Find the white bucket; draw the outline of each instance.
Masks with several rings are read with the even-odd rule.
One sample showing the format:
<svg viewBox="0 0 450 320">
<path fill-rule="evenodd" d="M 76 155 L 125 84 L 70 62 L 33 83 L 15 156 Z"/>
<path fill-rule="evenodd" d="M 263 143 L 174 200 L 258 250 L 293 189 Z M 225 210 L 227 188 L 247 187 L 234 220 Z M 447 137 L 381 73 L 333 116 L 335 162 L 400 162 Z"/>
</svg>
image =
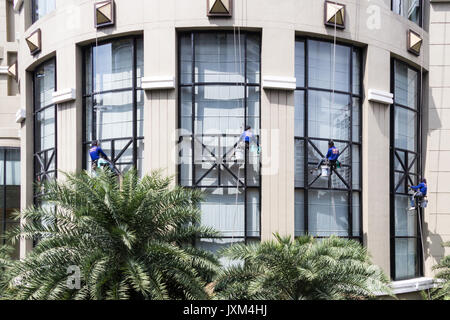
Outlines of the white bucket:
<svg viewBox="0 0 450 320">
<path fill-rule="evenodd" d="M 240 149 L 236 149 L 235 154 L 236 160 L 239 161 L 244 161 L 245 159 L 245 154 L 244 150 Z"/>
<path fill-rule="evenodd" d="M 428 202 L 429 201 L 425 199 L 423 201 L 422 199 L 420 206 L 421 204 L 421 208 L 427 208 Z"/>
<path fill-rule="evenodd" d="M 330 174 L 330 167 L 328 166 L 321 166 L 322 173 L 321 176 L 324 177 L 328 177 Z"/>
</svg>

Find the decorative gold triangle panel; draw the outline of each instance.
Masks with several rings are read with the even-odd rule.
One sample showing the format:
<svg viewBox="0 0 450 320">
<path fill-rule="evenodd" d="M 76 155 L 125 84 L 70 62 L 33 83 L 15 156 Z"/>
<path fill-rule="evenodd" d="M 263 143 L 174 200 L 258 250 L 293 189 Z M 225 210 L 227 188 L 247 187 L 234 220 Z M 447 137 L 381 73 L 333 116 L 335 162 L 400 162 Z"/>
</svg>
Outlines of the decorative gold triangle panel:
<svg viewBox="0 0 450 320">
<path fill-rule="evenodd" d="M 325 25 L 333 27 L 342 28 L 340 29 L 345 28 L 345 5 L 336 3 L 334 2 L 326 1 L 325 4 Z"/>
<path fill-rule="evenodd" d="M 420 55 L 421 48 L 422 46 L 423 40 L 420 36 L 420 35 L 411 30 L 409 30 L 408 33 L 408 51 L 416 55 Z"/>
<path fill-rule="evenodd" d="M 97 28 L 100 27 L 113 25 L 114 23 L 114 4 L 113 0 L 107 0 L 109 1 L 104 1 L 96 3 L 95 4 L 95 24 Z"/>
<path fill-rule="evenodd" d="M 233 0 L 209 0 L 207 1 L 208 7 L 208 16 L 231 16 L 231 1 Z"/>
<path fill-rule="evenodd" d="M 31 34 L 25 39 L 28 46 L 32 55 L 34 55 L 41 51 L 41 31 L 42 30 L 38 29 L 36 31 Z"/>
<path fill-rule="evenodd" d="M 13 64 L 8 68 L 8 73 L 12 78 L 17 79 L 17 62 Z"/>
</svg>

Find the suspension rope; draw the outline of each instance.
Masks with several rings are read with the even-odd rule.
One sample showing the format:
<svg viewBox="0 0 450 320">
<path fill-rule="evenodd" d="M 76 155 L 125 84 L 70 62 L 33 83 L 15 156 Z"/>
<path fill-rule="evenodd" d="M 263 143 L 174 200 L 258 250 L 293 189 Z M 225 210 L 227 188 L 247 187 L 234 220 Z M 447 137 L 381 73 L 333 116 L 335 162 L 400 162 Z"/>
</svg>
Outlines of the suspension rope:
<svg viewBox="0 0 450 320">
<path fill-rule="evenodd" d="M 238 38 L 236 42 L 236 24 L 233 24 L 234 55 L 235 73 L 236 75 L 238 71 L 236 65 L 238 58 L 237 56 L 239 55 L 239 75 L 236 79 L 236 86 L 240 92 L 240 87 L 244 87 L 244 99 L 246 95 L 244 82 L 246 81 L 242 66 L 242 57 L 241 34 L 241 29 L 240 24 L 243 23 L 243 4 L 241 1 L 241 22 L 237 21 L 237 36 Z M 234 242 L 236 225 L 236 220 L 239 213 L 239 209 L 238 205 L 239 201 L 239 192 L 240 176 L 241 166 L 238 162 L 238 170 L 236 186 L 235 193 L 236 193 L 235 200 L 235 204 L 236 212 L 233 220 L 232 237 L 232 242 Z M 244 140 L 244 170 L 246 167 L 247 153 L 247 149 L 245 146 L 245 137 Z M 238 108 L 245 107 L 245 103 L 240 99 L 238 94 Z M 244 109 L 244 122 L 243 127 L 241 130 L 243 133 L 246 129 L 246 119 L 245 117 L 246 113 Z M 238 148 L 241 143 L 241 136 L 239 136 L 239 140 L 236 148 Z M 244 77 L 243 81 L 239 82 L 238 77 L 240 76 Z M 236 150 L 234 150 L 235 156 L 236 161 L 238 161 L 236 154 Z M 238 55 L 236 54 L 236 50 L 239 50 Z M 245 202 L 244 204 L 244 215 L 245 213 Z M 244 224 L 244 234 L 246 227 Z M 243 235 L 246 237 L 246 234 Z"/>
<path fill-rule="evenodd" d="M 424 55 L 423 51 L 421 55 L 420 72 L 420 96 L 419 115 L 422 114 L 424 98 L 423 100 L 424 95 L 423 90 L 423 73 Z M 423 263 L 425 268 L 425 253 L 423 235 L 423 229 L 422 222 L 423 220 L 420 214 L 425 212 L 420 206 L 418 209 L 418 218 L 421 243 L 422 255 Z M 420 6 L 421 12 L 421 38 L 423 42 L 424 40 L 424 2 L 425 1 L 421 0 Z M 420 141 L 420 152 L 421 154 L 419 158 L 421 163 L 419 164 L 423 174 L 422 161 L 422 141 Z M 431 299 L 430 293 L 430 289 L 427 288 L 428 298 Z M 422 137 L 421 133 L 423 129 L 421 123 L 420 125 L 421 131 L 419 136 Z M 422 123 L 421 117 L 419 117 L 419 118 Z"/>
</svg>

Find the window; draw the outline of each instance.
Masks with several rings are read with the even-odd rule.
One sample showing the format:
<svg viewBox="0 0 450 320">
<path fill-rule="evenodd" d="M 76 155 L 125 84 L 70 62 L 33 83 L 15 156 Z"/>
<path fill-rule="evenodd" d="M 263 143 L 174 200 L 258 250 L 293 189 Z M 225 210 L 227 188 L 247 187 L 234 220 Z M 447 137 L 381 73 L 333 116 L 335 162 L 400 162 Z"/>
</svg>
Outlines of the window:
<svg viewBox="0 0 450 320">
<path fill-rule="evenodd" d="M 38 66 L 34 73 L 34 165 L 35 182 L 42 183 L 56 177 L 57 173 L 57 156 L 56 139 L 57 135 L 56 128 L 56 107 L 53 103 L 52 94 L 56 89 L 56 62 L 54 58 Z M 35 199 L 45 191 L 38 186 L 35 192 Z"/>
<path fill-rule="evenodd" d="M 422 0 L 392 0 L 392 10 L 396 13 L 412 21 L 421 26 L 422 24 Z"/>
<path fill-rule="evenodd" d="M 18 226 L 18 221 L 13 220 L 12 215 L 15 211 L 20 209 L 20 149 L 16 148 L 0 148 L 0 236 L 4 235 L 9 229 Z M 16 243 L 15 257 L 18 258 L 19 250 L 19 244 Z M 2 239 L 0 242 L 1 245 L 6 243 L 6 239 Z"/>
<path fill-rule="evenodd" d="M 32 0 L 32 23 L 33 23 L 37 21 L 46 15 L 56 9 L 56 0 Z"/>
<path fill-rule="evenodd" d="M 333 235 L 361 240 L 362 219 L 361 192 L 361 65 L 361 49 L 348 45 L 337 44 L 335 48 L 332 42 L 300 38 L 296 40 L 295 57 L 295 71 L 297 82 L 295 96 L 295 236 L 310 235 L 321 238 Z M 340 153 L 341 166 L 328 177 L 322 177 L 320 172 L 314 170 L 327 153 L 329 140 L 333 140 Z"/>
<path fill-rule="evenodd" d="M 180 157 L 179 172 L 179 184 L 186 187 L 199 188 L 204 191 L 206 199 L 201 205 L 202 217 L 202 224 L 214 228 L 222 233 L 221 239 L 198 239 L 197 245 L 213 251 L 235 242 L 247 242 L 260 239 L 260 160 L 258 151 L 260 123 L 260 34 L 224 32 L 216 33 L 198 32 L 180 34 L 179 39 L 179 98 Z M 248 148 L 244 148 L 242 157 L 237 156 L 240 137 L 247 126 L 251 126 L 255 138 Z"/>
<path fill-rule="evenodd" d="M 422 210 L 414 211 L 408 211 L 409 204 L 408 185 L 418 185 L 419 176 L 422 170 L 420 156 L 421 145 L 420 122 L 420 73 L 406 64 L 394 59 L 392 64 L 393 72 L 394 105 L 391 111 L 391 232 L 391 272 L 393 280 L 400 280 L 418 277 L 422 274 L 422 248 L 420 232 L 421 228 L 420 222 L 423 214 Z"/>
<path fill-rule="evenodd" d="M 144 145 L 143 138 L 143 120 L 144 92 L 141 88 L 141 79 L 143 75 L 143 40 L 139 37 L 116 40 L 90 46 L 84 50 L 84 112 L 85 129 L 84 134 L 84 144 L 85 148 L 84 167 L 91 171 L 91 160 L 89 154 L 89 149 L 93 141 L 98 140 L 104 151 L 122 173 L 135 166 L 141 175 Z"/>
</svg>

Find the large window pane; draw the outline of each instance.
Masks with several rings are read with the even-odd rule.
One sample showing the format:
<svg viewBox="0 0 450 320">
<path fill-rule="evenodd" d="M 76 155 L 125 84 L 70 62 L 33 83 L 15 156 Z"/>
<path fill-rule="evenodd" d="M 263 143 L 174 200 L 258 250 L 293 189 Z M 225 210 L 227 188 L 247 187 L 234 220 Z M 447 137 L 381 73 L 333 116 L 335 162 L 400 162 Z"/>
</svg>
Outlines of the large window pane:
<svg viewBox="0 0 450 320">
<path fill-rule="evenodd" d="M 408 196 L 403 196 L 397 195 L 395 198 L 395 236 L 408 236 L 415 237 L 417 230 L 417 220 L 416 213 L 408 210 L 410 203 Z"/>
<path fill-rule="evenodd" d="M 197 134 L 240 134 L 245 128 L 245 106 L 244 95 L 245 91 L 243 86 L 225 86 L 214 85 L 206 86 L 196 87 L 195 102 L 195 130 Z"/>
<path fill-rule="evenodd" d="M 417 151 L 417 113 L 401 107 L 396 107 L 395 110 L 395 147 L 412 151 Z"/>
<path fill-rule="evenodd" d="M 295 131 L 294 133 L 295 137 L 303 137 L 304 135 L 304 124 L 305 102 L 305 92 L 301 90 L 296 90 L 295 93 L 295 120 L 294 118 L 295 124 Z"/>
<path fill-rule="evenodd" d="M 303 41 L 296 41 L 295 50 L 295 68 L 296 86 L 299 87 L 304 87 L 305 85 L 305 42 Z"/>
<path fill-rule="evenodd" d="M 310 90 L 308 98 L 309 131 L 308 134 L 311 137 L 330 139 L 350 140 L 350 124 L 351 110 L 349 96 L 341 94 L 334 94 L 334 100 L 333 98 L 333 93 Z"/>
<path fill-rule="evenodd" d="M 417 275 L 418 264 L 417 253 L 417 243 L 415 238 L 407 239 L 401 238 L 399 239 L 395 239 L 395 268 L 396 280 L 415 278 Z"/>
<path fill-rule="evenodd" d="M 239 83 L 244 82 L 245 68 L 245 48 L 244 35 L 240 35 L 229 33 L 200 33 L 195 35 L 195 81 L 202 83 L 208 82 Z"/>
<path fill-rule="evenodd" d="M 206 189 L 202 191 L 205 193 L 205 201 L 201 203 L 200 208 L 202 212 L 201 224 L 205 226 L 212 227 L 220 232 L 225 237 L 245 237 L 245 210 L 244 208 L 245 198 L 243 190 L 234 188 L 228 189 Z"/>
<path fill-rule="evenodd" d="M 332 89 L 342 91 L 350 92 L 350 57 L 351 51 L 350 47 L 339 45 L 334 46 L 332 42 L 309 40 L 308 43 L 308 55 L 309 59 L 308 63 L 309 87 L 328 89 Z"/>
<path fill-rule="evenodd" d="M 118 138 L 132 137 L 133 133 L 133 91 L 122 91 L 120 92 L 114 92 L 96 95 L 94 98 L 94 104 L 89 112 L 93 111 L 94 117 L 94 122 L 92 126 L 96 135 L 96 140 L 102 140 Z"/>
<path fill-rule="evenodd" d="M 43 64 L 37 68 L 34 74 L 34 84 L 35 88 L 34 93 L 34 110 L 37 111 L 48 106 L 53 104 L 53 99 L 52 95 L 55 90 L 55 82 L 56 66 L 55 61 L 53 59 Z"/>
<path fill-rule="evenodd" d="M 304 215 L 304 192 L 296 189 L 295 194 L 295 237 L 302 236 L 305 234 L 304 220 L 305 222 Z"/>
<path fill-rule="evenodd" d="M 404 63 L 396 61 L 395 64 L 395 93 L 394 91 L 395 99 L 395 103 L 414 109 L 417 109 L 418 99 L 418 78 L 419 74 L 415 71 L 410 68 Z"/>
<path fill-rule="evenodd" d="M 327 237 L 334 235 L 346 237 L 349 236 L 348 231 L 348 194 L 343 192 L 321 190 L 319 191 L 310 191 L 308 196 L 309 200 L 308 208 L 309 210 L 308 218 L 309 226 L 309 233 L 315 236 L 323 237 Z"/>
<path fill-rule="evenodd" d="M 116 41 L 102 45 L 93 48 L 93 54 L 94 85 L 93 92 L 98 92 L 132 87 L 133 55 L 133 41 L 128 39 Z"/>
</svg>

